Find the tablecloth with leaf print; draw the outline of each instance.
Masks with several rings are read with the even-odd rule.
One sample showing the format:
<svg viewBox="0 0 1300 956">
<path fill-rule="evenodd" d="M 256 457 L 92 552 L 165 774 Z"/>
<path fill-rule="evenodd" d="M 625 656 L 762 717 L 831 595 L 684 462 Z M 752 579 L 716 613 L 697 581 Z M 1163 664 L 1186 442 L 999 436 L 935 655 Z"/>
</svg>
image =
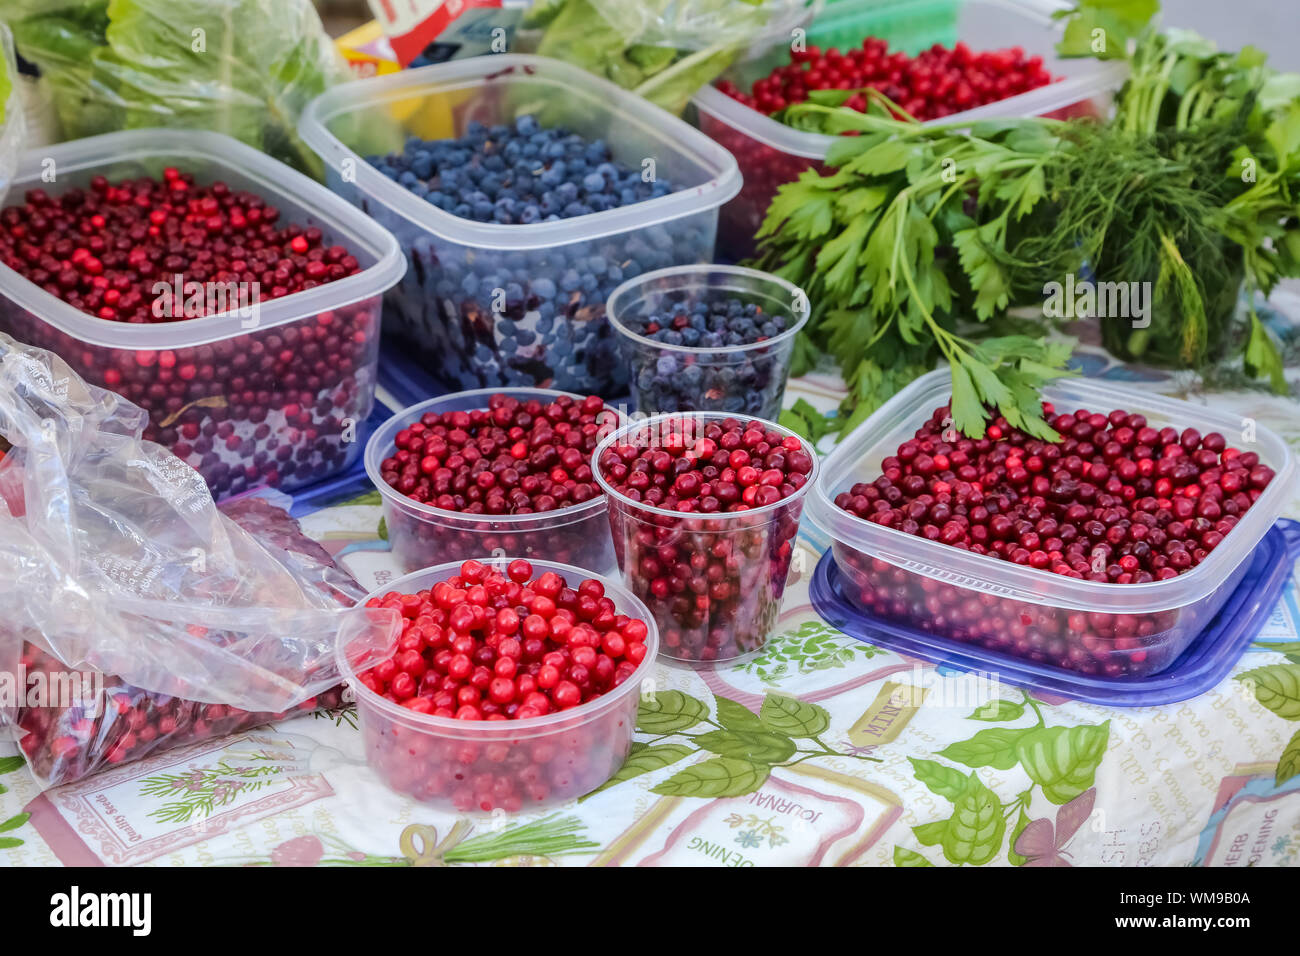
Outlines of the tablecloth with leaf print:
<svg viewBox="0 0 1300 956">
<path fill-rule="evenodd" d="M 1125 709 L 1031 695 L 926 664 L 848 638 L 820 620 L 808 602 L 807 580 L 827 542 L 805 521 L 776 635 L 758 657 L 704 671 L 660 663 L 640 709 L 635 750 L 615 781 L 593 794 L 548 812 L 463 818 L 434 811 L 388 791 L 365 766 L 353 710 L 319 714 L 164 754 L 40 794 L 8 743 L 0 751 L 0 863 L 123 865 L 699 865 L 1284 865 L 1300 859 L 1300 610 L 1294 576 L 1264 632 L 1225 681 L 1208 693 L 1175 705 Z M 1085 373 L 1228 408 L 1268 425 L 1300 448 L 1300 404 L 1248 389 L 1230 368 L 1206 380 L 1119 366 L 1086 344 L 1077 353 Z M 400 573 L 380 534 L 378 495 L 359 487 L 357 497 L 304 517 L 304 526 L 369 587 L 380 586 Z M 791 382 L 786 404 L 801 398 L 823 409 L 836 404 L 843 385 L 832 373 Z M 1298 345 L 1292 324 L 1273 315 L 1294 365 Z M 1300 517 L 1300 497 L 1293 488 L 1287 514 Z"/>
</svg>

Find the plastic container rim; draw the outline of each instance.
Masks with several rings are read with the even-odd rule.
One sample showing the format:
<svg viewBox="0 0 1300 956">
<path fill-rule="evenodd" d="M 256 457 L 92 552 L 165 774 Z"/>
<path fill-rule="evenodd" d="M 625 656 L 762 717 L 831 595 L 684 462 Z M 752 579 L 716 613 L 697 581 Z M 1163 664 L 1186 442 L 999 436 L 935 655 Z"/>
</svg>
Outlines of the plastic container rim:
<svg viewBox="0 0 1300 956">
<path fill-rule="evenodd" d="M 286 199 L 306 206 L 341 239 L 360 245 L 377 261 L 355 275 L 258 304 L 261 320 L 247 328 L 235 310 L 176 322 L 137 324 L 104 319 L 83 313 L 0 262 L 0 292 L 18 306 L 83 343 L 99 347 L 133 350 L 194 347 L 269 329 L 381 295 L 400 280 L 406 270 L 406 259 L 395 237 L 387 229 L 309 177 L 231 137 L 214 132 L 152 128 L 119 131 L 25 151 L 11 185 L 16 190 L 38 180 L 43 160 L 53 159 L 61 173 L 87 171 L 131 160 L 200 158 L 256 182 L 256 193 L 278 205 Z"/>
<path fill-rule="evenodd" d="M 830 148 L 840 137 L 795 129 L 741 103 L 723 93 L 711 83 L 701 88 L 691 100 L 698 110 L 713 119 L 722 122 L 764 145 L 782 152 L 810 159 L 824 159 Z M 1129 71 L 1123 61 L 1097 61 L 1092 71 L 939 119 L 924 121 L 922 126 L 972 124 L 985 119 L 1040 115 L 1062 107 L 1034 111 L 1024 108 L 1028 98 L 1040 98 L 1043 91 L 1061 93 L 1066 105 L 1093 97 L 1108 90 L 1118 89 Z M 1069 7 L 1053 0 L 1023 0 L 1015 4 L 1004 0 L 978 0 L 1048 25 L 1054 11 Z M 828 12 L 833 16 L 835 8 L 832 4 Z"/>
<path fill-rule="evenodd" d="M 629 693 L 639 688 L 657 658 L 659 642 L 658 628 L 648 607 L 620 582 L 611 577 L 571 565 L 538 559 L 503 557 L 478 559 L 481 563 L 504 570 L 514 560 L 526 560 L 537 574 L 553 570 L 569 579 L 572 575 L 599 580 L 605 588 L 606 595 L 614 598 L 618 612 L 642 621 L 647 626 L 646 655 L 624 682 L 597 698 L 576 707 L 535 718 L 501 721 L 466 721 L 415 712 L 388 701 L 365 686 L 349 660 L 343 646 L 345 631 L 341 628 L 335 642 L 335 658 L 341 677 L 353 690 L 358 702 L 364 701 L 390 718 L 422 730 L 456 736 L 468 737 L 505 735 L 511 732 L 526 736 L 560 725 L 584 723 L 623 702 Z M 371 591 L 355 605 L 351 613 L 364 612 L 368 601 L 434 575 L 454 576 L 464 562 L 454 561 L 411 572 Z M 417 590 L 430 589 L 436 581 L 421 587 Z"/>
<path fill-rule="evenodd" d="M 742 185 L 737 161 L 726 149 L 679 118 L 597 76 L 558 60 L 529 54 L 504 53 L 453 61 L 343 83 L 321 94 L 303 110 L 298 128 L 301 138 L 333 169 L 349 159 L 355 164 L 355 187 L 394 213 L 446 241 L 477 248 L 506 251 L 554 247 L 642 229 L 716 208 L 737 195 Z M 500 79 L 517 69 L 520 76 L 565 82 L 574 88 L 590 90 L 593 96 L 654 133 L 660 144 L 688 152 L 691 160 L 711 174 L 706 182 L 628 206 L 555 221 L 526 224 L 482 223 L 452 215 L 386 177 L 329 131 L 327 124 L 336 117 L 422 92 L 426 95 L 469 87 Z"/>
<path fill-rule="evenodd" d="M 785 279 L 763 271 L 746 267 L 711 264 L 692 264 L 664 268 L 633 277 L 619 285 L 611 294 L 606 304 L 606 316 L 612 327 L 628 340 L 660 350 L 697 355 L 732 354 L 771 348 L 792 339 L 806 324 L 811 313 L 808 297 L 801 288 Z M 623 324 L 619 317 L 620 297 L 629 296 L 651 281 L 696 275 L 706 277 L 712 274 L 740 276 L 770 283 L 784 289 L 790 297 L 789 301 L 802 303 L 800 309 L 790 308 L 796 319 L 795 324 L 773 337 L 750 343 L 731 346 L 712 347 L 677 345 L 657 341 L 635 332 Z M 702 288 L 728 290 L 753 294 L 753 290 L 748 290 L 733 286 L 707 284 Z M 679 288 L 664 291 L 690 291 L 694 287 L 683 285 Z"/>
<path fill-rule="evenodd" d="M 810 442 L 792 430 L 771 421 L 753 416 L 723 412 L 697 411 L 661 413 L 644 419 L 632 421 L 605 438 L 594 451 L 592 461 L 592 473 L 608 497 L 633 510 L 681 520 L 698 519 L 736 521 L 763 515 L 799 502 L 808 495 L 822 470 L 818 454 Z M 604 451 L 622 437 L 639 428 L 653 427 L 666 420 L 684 418 L 699 420 L 719 420 L 734 419 L 745 423 L 757 422 L 785 436 L 796 437 L 811 458 L 812 467 L 804 484 L 792 494 L 769 505 L 738 512 L 682 512 L 665 509 L 632 500 L 615 489 L 603 476 L 599 467 L 599 460 Z"/>
<path fill-rule="evenodd" d="M 1250 553 L 1280 514 L 1282 489 L 1294 479 L 1295 460 L 1287 444 L 1267 427 L 1257 425 L 1257 444 L 1272 443 L 1281 457 L 1268 463 L 1275 471 L 1275 478 L 1227 536 L 1208 558 L 1186 573 L 1167 580 L 1128 584 L 1092 582 L 976 554 L 870 522 L 837 507 L 833 500 L 857 461 L 876 451 L 880 442 L 919 412 L 950 399 L 950 374 L 941 368 L 916 379 L 877 410 L 826 459 L 810 501 L 810 518 L 839 545 L 849 547 L 911 572 L 956 586 L 1026 602 L 1110 613 L 1152 612 L 1188 606 L 1214 593 Z M 1203 431 L 1233 428 L 1212 410 L 1164 396 L 1139 392 L 1083 378 L 1060 379 L 1042 391 L 1049 402 L 1062 389 L 1083 390 L 1084 400 L 1110 407 L 1150 409 L 1185 427 L 1198 427 Z M 1067 396 L 1060 400 L 1068 403 L 1081 400 Z M 1209 428 L 1200 427 L 1208 420 L 1215 423 Z"/>
<path fill-rule="evenodd" d="M 444 394 L 407 407 L 394 414 L 378 427 L 367 442 L 364 457 L 365 471 L 386 502 L 414 513 L 414 515 L 450 528 L 457 528 L 467 523 L 489 522 L 505 525 L 524 525 L 537 522 L 549 527 L 559 527 L 589 519 L 608 507 L 604 494 L 588 501 L 547 512 L 496 515 L 476 514 L 446 510 L 414 500 L 396 490 L 383 479 L 379 469 L 383 459 L 380 447 L 391 446 L 397 433 L 435 405 L 453 398 L 484 398 L 484 409 L 491 395 L 502 394 L 517 397 L 522 393 L 539 398 L 565 396 L 581 400 L 586 396 L 559 390 L 524 387 L 508 388 L 490 387 Z M 605 409 L 617 414 L 621 426 L 626 417 L 606 403 Z"/>
</svg>

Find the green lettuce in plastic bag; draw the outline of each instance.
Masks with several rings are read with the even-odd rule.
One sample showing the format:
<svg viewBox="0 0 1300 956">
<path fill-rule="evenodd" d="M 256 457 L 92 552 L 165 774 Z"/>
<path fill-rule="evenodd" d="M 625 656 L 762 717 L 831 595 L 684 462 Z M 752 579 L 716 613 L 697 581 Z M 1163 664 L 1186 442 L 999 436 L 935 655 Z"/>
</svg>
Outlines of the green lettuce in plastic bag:
<svg viewBox="0 0 1300 956">
<path fill-rule="evenodd" d="M 805 23 L 813 5 L 810 0 L 639 0 L 537 0 L 530 9 L 523 27 L 543 30 L 536 52 L 572 63 L 638 94 L 672 112 L 680 114 L 695 92 L 721 74 L 747 46 L 765 40 L 784 39 L 793 27 Z"/>
<path fill-rule="evenodd" d="M 232 136 L 320 179 L 323 172 L 319 158 L 299 139 L 295 129 L 301 108 L 326 88 L 349 77 L 347 67 L 332 45 L 310 0 L 92 0 L 80 2 L 0 0 L 0 17 L 12 25 L 20 55 L 38 67 L 53 96 L 65 138 L 76 138 L 122 129 L 162 126 L 207 129 Z"/>
</svg>

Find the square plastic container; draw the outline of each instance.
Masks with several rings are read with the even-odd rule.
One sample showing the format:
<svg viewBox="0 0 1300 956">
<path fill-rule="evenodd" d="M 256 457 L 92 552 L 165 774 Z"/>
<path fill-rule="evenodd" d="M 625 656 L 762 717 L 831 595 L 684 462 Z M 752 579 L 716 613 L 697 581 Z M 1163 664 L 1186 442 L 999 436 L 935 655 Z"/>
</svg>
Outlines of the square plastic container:
<svg viewBox="0 0 1300 956">
<path fill-rule="evenodd" d="M 1048 116 L 1058 118 L 1107 114 L 1112 94 L 1123 84 L 1127 68 L 1119 62 L 1059 58 L 1054 49 L 1063 27 L 1051 18 L 1051 12 L 1069 5 L 1051 0 L 963 0 L 957 15 L 956 38 L 976 51 L 1022 46 L 1028 55 L 1041 55 L 1049 72 L 1064 79 L 1043 87 L 935 121 L 946 124 L 1000 117 Z M 718 251 L 727 260 L 741 260 L 754 254 L 756 233 L 778 188 L 812 167 L 819 170 L 835 137 L 797 130 L 738 102 L 711 85 L 700 90 L 693 99 L 698 127 L 736 156 L 745 183 L 739 195 L 721 209 Z M 890 6 L 862 9 L 847 3 L 833 5 L 813 23 L 812 31 L 829 31 L 838 37 L 857 32 L 856 45 L 868 36 L 875 36 L 901 46 L 907 34 L 896 41 L 890 30 L 900 22 Z M 747 70 L 727 77 L 745 89 L 763 74 Z M 779 64 L 760 61 L 772 67 L 790 62 L 787 50 Z M 840 27 L 835 24 L 836 18 L 848 18 Z"/>
<path fill-rule="evenodd" d="M 487 408 L 490 395 L 501 393 L 522 401 L 536 399 L 547 403 L 565 392 L 540 389 L 482 389 L 451 394 L 414 405 L 395 414 L 374 433 L 366 447 L 365 464 L 368 475 L 382 496 L 385 525 L 393 554 L 407 572 L 453 560 L 518 555 L 532 561 L 539 557 L 569 563 L 604 573 L 616 569 L 605 496 L 546 513 L 493 515 L 469 514 L 446 510 L 414 500 L 393 488 L 382 477 L 380 464 L 394 452 L 396 434 L 426 413 L 442 413 Z M 621 420 L 617 412 L 610 410 L 610 432 Z"/>
<path fill-rule="evenodd" d="M 536 56 L 502 54 L 468 59 L 340 85 L 310 103 L 299 124 L 302 138 L 327 161 L 329 185 L 394 232 L 411 263 L 405 278 L 386 300 L 386 332 L 399 335 L 425 360 L 430 373 L 449 389 L 537 385 L 611 398 L 626 393 L 627 370 L 618 360 L 616 337 L 605 318 L 605 299 L 624 279 L 667 266 L 712 260 L 719 207 L 741 188 L 735 161 L 725 150 L 681 120 L 630 93 L 563 62 Z M 605 140 L 615 160 L 676 186 L 673 193 L 624 207 L 558 221 L 514 225 L 471 221 L 448 213 L 381 174 L 362 155 L 375 147 L 350 140 L 363 114 L 390 115 L 402 134 L 417 132 L 424 138 L 459 137 L 473 120 L 491 126 L 533 114 L 544 127 L 563 127 L 589 140 Z M 397 135 L 388 148 L 401 149 L 402 136 Z"/>
<path fill-rule="evenodd" d="M 1274 612 L 1300 554 L 1300 522 L 1284 519 L 1277 521 L 1245 562 L 1249 569 L 1204 631 L 1195 637 L 1179 657 L 1161 672 L 1136 680 L 1098 677 L 1033 663 L 1024 659 L 991 652 L 975 644 L 950 641 L 922 630 L 864 614 L 846 598 L 846 578 L 838 571 L 833 554 L 828 551 L 819 561 L 809 586 L 810 597 L 818 615 L 847 635 L 903 655 L 972 673 L 995 673 L 1001 681 L 1030 690 L 1041 697 L 1054 696 L 1117 707 L 1157 706 L 1189 699 L 1216 688 L 1227 677 Z"/>
<path fill-rule="evenodd" d="M 609 500 L 609 519 L 616 553 L 626 586 L 650 608 L 658 625 L 665 657 L 691 662 L 718 662 L 739 658 L 764 646 L 778 618 L 804 502 L 818 475 L 817 455 L 810 444 L 798 438 L 814 464 L 805 484 L 792 495 L 773 504 L 744 511 L 684 514 L 635 501 L 610 486 L 598 464 L 605 449 L 631 438 L 638 446 L 653 447 L 667 431 L 663 424 L 684 419 L 698 438 L 705 424 L 735 417 L 744 423 L 755 419 L 721 413 L 698 412 L 658 416 L 631 423 L 604 440 L 594 454 L 593 472 Z M 771 422 L 762 422 L 764 429 L 795 437 L 795 433 Z"/>
<path fill-rule="evenodd" d="M 934 633 L 959 647 L 968 644 L 1067 672 L 1110 678 L 1141 678 L 1168 668 L 1217 613 L 1249 568 L 1248 558 L 1279 515 L 1296 475 L 1290 447 L 1278 436 L 1260 425 L 1251 449 L 1277 473 L 1265 491 L 1203 562 L 1175 578 L 1142 584 L 1113 584 L 1077 579 L 965 551 L 863 520 L 835 506 L 833 497 L 857 483 L 873 481 L 881 472 L 881 462 L 950 399 L 950 375 L 946 369 L 923 375 L 879 409 L 825 460 L 808 506 L 813 520 L 831 536 L 833 553 L 849 599 L 866 613 Z M 1042 391 L 1061 411 L 1081 407 L 1103 412 L 1117 407 L 1146 416 L 1152 427 L 1174 426 L 1237 435 L 1242 426 L 1240 417 L 1184 402 L 1119 388 L 1108 382 L 1064 379 Z"/>
<path fill-rule="evenodd" d="M 624 682 L 598 698 L 574 708 L 533 719 L 497 721 L 458 720 L 416 713 L 372 692 L 358 678 L 358 673 L 394 655 L 397 643 L 390 626 L 360 606 L 339 633 L 336 655 L 341 673 L 354 691 L 367 763 L 389 788 L 432 806 L 454 812 L 539 809 L 568 801 L 598 788 L 619 770 L 630 752 L 642 685 L 654 664 L 659 641 L 655 623 L 644 604 L 619 583 L 567 564 L 532 560 L 535 576 L 553 570 L 574 586 L 583 578 L 598 577 L 619 612 L 647 624 L 646 657 Z M 459 561 L 408 574 L 371 593 L 366 600 L 394 591 L 411 594 L 459 574 Z M 505 557 L 493 563 L 503 569 L 514 557 Z"/>
<path fill-rule="evenodd" d="M 236 311 L 169 323 L 135 324 L 106 320 L 81 312 L 0 263 L 0 329 L 27 343 L 56 352 L 90 383 L 111 388 L 147 410 L 151 421 L 143 437 L 162 443 L 200 472 L 218 499 L 264 484 L 291 490 L 344 470 L 361 454 L 353 433 L 370 414 L 376 382 L 382 293 L 400 278 L 406 266 L 393 236 L 317 183 L 260 152 L 223 135 L 203 131 L 146 129 L 117 132 L 27 152 L 14 179 L 14 195 L 33 187 L 56 193 L 83 187 L 97 174 L 115 181 L 124 177 L 159 176 L 167 165 L 192 173 L 201 184 L 220 179 L 234 190 L 253 192 L 279 208 L 283 220 L 322 229 L 327 243 L 345 245 L 363 268 L 353 276 L 260 304 L 260 315 L 243 317 Z M 52 161 L 58 179 L 52 186 L 41 178 Z"/>
<path fill-rule="evenodd" d="M 811 313 L 807 296 L 798 287 L 776 276 L 748 268 L 721 266 L 681 266 L 649 273 L 627 281 L 614 292 L 606 306 L 610 323 L 620 335 L 622 356 L 630 371 L 630 388 L 635 411 L 647 414 L 687 411 L 724 411 L 773 420 L 779 416 L 792 357 L 795 337 Z M 637 330 L 651 314 L 661 313 L 666 322 L 678 308 L 687 311 L 698 302 L 709 305 L 730 300 L 759 307 L 762 315 L 782 317 L 786 328 L 770 338 L 749 344 L 715 347 L 676 345 L 643 336 Z"/>
</svg>

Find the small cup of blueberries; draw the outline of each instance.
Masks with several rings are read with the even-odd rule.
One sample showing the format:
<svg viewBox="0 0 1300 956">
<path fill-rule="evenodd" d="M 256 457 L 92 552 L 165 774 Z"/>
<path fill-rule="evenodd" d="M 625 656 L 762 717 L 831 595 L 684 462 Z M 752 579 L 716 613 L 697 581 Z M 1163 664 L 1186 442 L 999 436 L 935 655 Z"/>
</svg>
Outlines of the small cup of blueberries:
<svg viewBox="0 0 1300 956">
<path fill-rule="evenodd" d="M 620 339 L 621 354 L 628 367 L 632 400 L 636 411 L 648 414 L 675 412 L 714 411 L 774 420 L 779 416 L 796 336 L 809 317 L 809 302 L 802 290 L 782 278 L 750 268 L 716 265 L 688 265 L 652 271 L 626 281 L 613 292 L 607 304 L 607 314 Z"/>
</svg>

